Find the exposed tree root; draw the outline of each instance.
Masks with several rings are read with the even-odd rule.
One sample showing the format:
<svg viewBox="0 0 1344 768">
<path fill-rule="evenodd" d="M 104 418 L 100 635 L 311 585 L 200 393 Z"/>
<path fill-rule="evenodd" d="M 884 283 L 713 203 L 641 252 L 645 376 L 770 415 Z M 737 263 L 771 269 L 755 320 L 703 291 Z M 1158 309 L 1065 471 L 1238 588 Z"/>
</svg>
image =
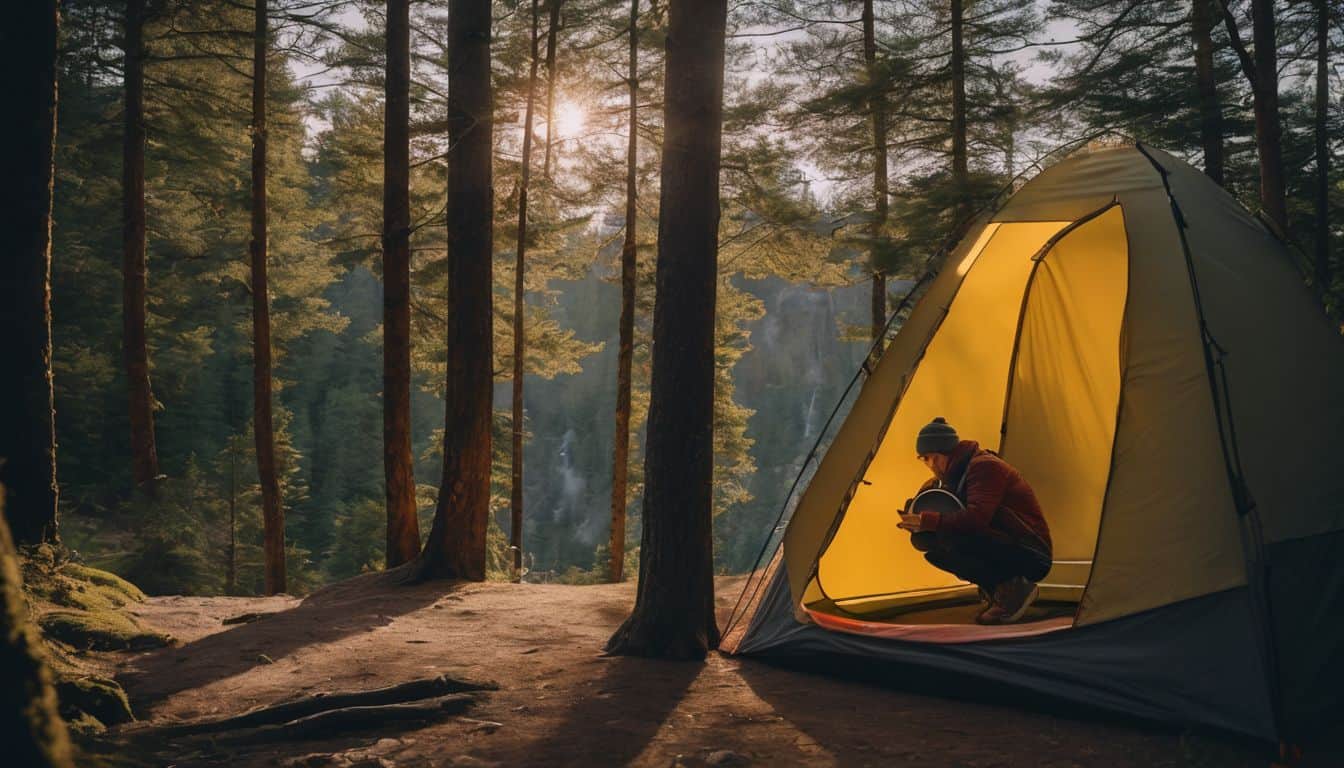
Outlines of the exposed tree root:
<svg viewBox="0 0 1344 768">
<path fill-rule="evenodd" d="M 420 701 L 389 704 L 344 707 L 320 712 L 279 724 L 269 724 L 245 729 L 224 736 L 226 740 L 250 743 L 328 738 L 342 736 L 354 731 L 373 729 L 393 723 L 427 722 L 458 715 L 466 711 L 476 703 L 476 698 L 468 694 L 452 694 Z"/>
<path fill-rule="evenodd" d="M 332 714 L 358 710 L 370 713 L 385 705 L 396 705 L 471 691 L 498 690 L 496 683 L 458 680 L 441 675 L 378 689 L 319 694 L 294 701 L 264 707 L 237 716 L 214 720 L 184 723 L 155 729 L 158 733 L 166 735 L 185 735 L 216 732 L 283 724 L 287 726 L 320 714 Z"/>
</svg>

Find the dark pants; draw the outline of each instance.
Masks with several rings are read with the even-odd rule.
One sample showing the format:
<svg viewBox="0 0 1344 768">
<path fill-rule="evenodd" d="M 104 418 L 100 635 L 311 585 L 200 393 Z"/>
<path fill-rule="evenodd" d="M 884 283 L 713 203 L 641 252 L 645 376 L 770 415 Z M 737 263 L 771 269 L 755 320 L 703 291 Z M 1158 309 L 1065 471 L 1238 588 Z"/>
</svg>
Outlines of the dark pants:
<svg viewBox="0 0 1344 768">
<path fill-rule="evenodd" d="M 916 549 L 925 552 L 925 559 L 937 568 L 952 573 L 961 579 L 973 583 L 991 593 L 998 584 L 1020 576 L 1037 583 L 1048 573 L 1052 564 L 1051 557 L 1040 549 L 992 532 L 986 535 L 974 535 L 923 531 L 912 534 L 912 543 Z"/>
</svg>

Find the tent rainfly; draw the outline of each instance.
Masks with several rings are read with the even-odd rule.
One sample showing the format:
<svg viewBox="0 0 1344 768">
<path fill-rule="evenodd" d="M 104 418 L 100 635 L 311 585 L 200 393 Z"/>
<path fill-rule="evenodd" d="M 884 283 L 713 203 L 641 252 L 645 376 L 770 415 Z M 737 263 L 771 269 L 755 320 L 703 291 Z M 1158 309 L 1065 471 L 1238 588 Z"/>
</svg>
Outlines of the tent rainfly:
<svg viewBox="0 0 1344 768">
<path fill-rule="evenodd" d="M 864 384 L 793 511 L 776 555 L 749 582 L 722 643 L 726 652 L 869 670 L 875 678 L 910 672 L 946 674 L 1148 719 L 1226 729 L 1273 741 L 1300 740 L 1344 722 L 1344 339 L 1322 312 L 1284 244 L 1217 185 L 1187 163 L 1147 146 L 1130 144 L 1080 151 L 1044 171 L 975 224 L 945 261 Z M 938 415 L 1018 467 L 1034 486 L 1051 527 L 1056 561 L 1042 585 L 1045 617 L 1002 628 L 945 619 L 951 607 L 974 599 L 974 587 L 928 565 L 896 526 L 896 511 L 927 476 L 912 447 L 919 427 Z"/>
</svg>

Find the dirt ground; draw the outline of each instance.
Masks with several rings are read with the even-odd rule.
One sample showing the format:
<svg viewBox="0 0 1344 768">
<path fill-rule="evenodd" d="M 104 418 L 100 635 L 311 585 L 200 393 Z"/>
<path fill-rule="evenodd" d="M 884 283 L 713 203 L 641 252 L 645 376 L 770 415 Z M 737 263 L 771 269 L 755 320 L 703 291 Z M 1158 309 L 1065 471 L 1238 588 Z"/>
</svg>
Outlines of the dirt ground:
<svg viewBox="0 0 1344 768">
<path fill-rule="evenodd" d="M 778 668 L 760 662 L 714 654 L 703 664 L 602 657 L 600 647 L 633 604 L 632 584 L 592 586 L 485 584 L 400 586 L 378 573 L 335 585 L 305 599 L 156 597 L 134 610 L 145 623 L 175 635 L 180 645 L 124 658 L 119 675 L 142 722 L 104 742 L 102 749 L 150 766 L 462 766 L 587 765 L 695 766 L 880 765 L 965 766 L 1268 766 L 1266 750 L 1220 736 L 1070 714 L 944 699 Z M 424 727 L 390 727 L 331 740 L 259 745 L 154 737 L 155 725 L 227 715 L 321 691 L 374 688 L 438 674 L 499 683 L 469 714 Z M 220 620 L 249 611 L 272 614 L 249 623 L 225 627 Z M 724 615 L 737 595 L 735 580 L 718 588 Z"/>
</svg>

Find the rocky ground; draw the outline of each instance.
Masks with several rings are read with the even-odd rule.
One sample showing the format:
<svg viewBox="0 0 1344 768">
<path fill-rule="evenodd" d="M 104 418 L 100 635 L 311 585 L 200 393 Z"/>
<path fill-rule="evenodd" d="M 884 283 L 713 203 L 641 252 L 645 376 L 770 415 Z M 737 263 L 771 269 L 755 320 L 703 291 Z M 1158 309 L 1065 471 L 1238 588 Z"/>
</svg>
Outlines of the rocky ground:
<svg viewBox="0 0 1344 768">
<path fill-rule="evenodd" d="M 155 597 L 129 608 L 141 625 L 177 638 L 173 647 L 120 655 L 118 675 L 141 722 L 120 726 L 87 745 L 89 760 L 142 765 L 207 766 L 312 766 L 731 765 L 1116 766 L 1266 766 L 1271 762 L 1264 748 L 1220 736 L 1059 712 L 990 705 L 921 695 L 773 667 L 753 660 L 713 655 L 703 664 L 603 657 L 600 647 L 633 603 L 633 585 L 569 586 L 495 583 L 401 587 L 384 573 L 337 584 L 305 599 Z M 496 682 L 499 690 L 478 693 L 473 707 L 427 725 L 395 723 L 310 738 L 253 731 L 187 736 L 170 730 L 171 723 L 227 716 L 321 692 L 376 688 L 441 674 L 465 680 Z M 720 586 L 720 602 L 726 611 L 736 596 L 735 581 Z M 250 612 L 265 615 L 243 623 L 222 623 Z"/>
</svg>

